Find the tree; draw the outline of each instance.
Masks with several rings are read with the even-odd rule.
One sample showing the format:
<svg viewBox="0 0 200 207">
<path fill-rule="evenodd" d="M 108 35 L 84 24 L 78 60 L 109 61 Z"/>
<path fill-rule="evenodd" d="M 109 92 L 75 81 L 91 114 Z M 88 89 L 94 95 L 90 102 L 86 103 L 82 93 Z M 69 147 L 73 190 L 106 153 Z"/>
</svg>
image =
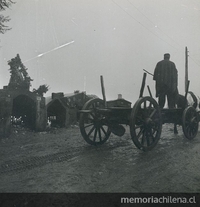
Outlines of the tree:
<svg viewBox="0 0 200 207">
<path fill-rule="evenodd" d="M 43 94 L 47 92 L 49 90 L 49 86 L 45 84 L 44 85 L 40 85 L 38 89 L 33 89 L 33 92 L 41 96 L 43 96 Z"/>
<path fill-rule="evenodd" d="M 5 32 L 11 29 L 12 28 L 10 28 L 4 24 L 9 21 L 10 21 L 10 18 L 7 16 L 3 16 L 5 15 L 0 14 L 0 33 L 4 34 Z M 15 3 L 16 2 L 14 2 L 11 0 L 0 0 L 0 12 L 5 10 L 11 6 L 11 5 Z"/>
<path fill-rule="evenodd" d="M 10 80 L 8 86 L 12 89 L 22 89 L 29 90 L 31 85 L 31 81 L 33 81 L 28 74 L 27 69 L 23 64 L 19 55 L 18 53 L 17 56 L 9 61 L 8 62 L 9 67 L 10 65 L 10 70 L 9 68 L 11 75 Z"/>
</svg>

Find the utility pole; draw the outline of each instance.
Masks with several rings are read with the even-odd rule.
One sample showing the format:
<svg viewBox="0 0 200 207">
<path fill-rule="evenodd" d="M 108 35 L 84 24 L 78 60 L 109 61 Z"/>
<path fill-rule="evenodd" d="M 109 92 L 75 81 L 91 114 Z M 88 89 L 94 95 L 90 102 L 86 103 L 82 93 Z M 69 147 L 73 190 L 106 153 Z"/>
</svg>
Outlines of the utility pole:
<svg viewBox="0 0 200 207">
<path fill-rule="evenodd" d="M 188 50 L 186 46 L 185 48 L 185 93 L 187 91 L 188 79 Z"/>
</svg>

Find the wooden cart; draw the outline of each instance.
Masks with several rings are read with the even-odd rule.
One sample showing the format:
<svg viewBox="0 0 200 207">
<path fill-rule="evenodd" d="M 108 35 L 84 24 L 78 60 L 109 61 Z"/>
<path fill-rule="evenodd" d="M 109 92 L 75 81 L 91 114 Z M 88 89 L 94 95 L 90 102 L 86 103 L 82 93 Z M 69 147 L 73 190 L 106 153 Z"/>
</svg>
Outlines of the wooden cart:
<svg viewBox="0 0 200 207">
<path fill-rule="evenodd" d="M 103 81 L 103 77 L 101 75 L 101 85 L 102 89 L 103 99 L 96 98 L 90 100 L 86 102 L 82 110 L 80 110 L 80 116 L 79 125 L 82 136 L 86 142 L 92 145 L 100 145 L 106 142 L 111 134 L 112 132 L 116 135 L 121 136 L 125 133 L 125 129 L 122 125 L 129 125 L 131 137 L 136 147 L 144 151 L 150 150 L 155 147 L 159 140 L 161 135 L 162 127 L 163 123 L 172 123 L 177 124 L 182 126 L 183 132 L 186 138 L 192 139 L 196 136 L 198 131 L 199 119 L 198 114 L 192 106 L 188 106 L 184 108 L 168 109 L 161 109 L 156 101 L 152 96 L 149 87 L 148 88 L 150 96 L 143 97 L 143 93 L 145 85 L 146 73 L 144 73 L 140 94 L 139 98 L 134 105 L 133 108 L 117 107 L 107 107 L 107 102 L 106 102 L 104 85 Z M 185 99 L 187 95 L 187 91 L 185 97 Z M 188 86 L 189 88 L 189 81 Z"/>
</svg>

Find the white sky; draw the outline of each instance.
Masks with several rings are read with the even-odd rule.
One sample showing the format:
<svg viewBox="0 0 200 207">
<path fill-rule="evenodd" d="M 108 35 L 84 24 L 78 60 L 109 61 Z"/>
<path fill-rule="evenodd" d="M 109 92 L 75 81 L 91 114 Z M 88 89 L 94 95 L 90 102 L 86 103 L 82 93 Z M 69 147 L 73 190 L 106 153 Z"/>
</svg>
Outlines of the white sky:
<svg viewBox="0 0 200 207">
<path fill-rule="evenodd" d="M 134 104 L 138 98 L 142 80 L 143 72 L 143 68 L 153 73 L 156 63 L 163 59 L 163 54 L 167 52 L 171 54 L 171 60 L 176 64 L 179 74 L 179 89 L 180 93 L 184 94 L 185 62 L 185 48 L 187 45 L 189 52 L 189 68 L 190 90 L 200 96 L 200 83 L 199 79 L 200 75 L 200 0 L 55 0 L 15 0 L 17 3 L 3 13 L 9 15 L 11 19 L 8 25 L 13 29 L 0 36 L 0 53 L 1 57 L 0 70 L 0 88 L 8 84 L 10 76 L 9 67 L 7 61 L 19 54 L 26 67 L 31 78 L 34 79 L 31 90 L 38 87 L 42 84 L 46 84 L 50 86 L 50 91 L 45 95 L 48 96 L 53 92 L 59 92 L 70 93 L 76 90 L 86 90 L 87 94 L 94 94 L 102 98 L 100 82 L 100 76 L 103 74 L 107 100 L 116 99 L 118 94 L 122 94 L 123 97 Z M 147 83 L 150 87 L 154 96 L 155 83 L 150 75 L 147 75 Z M 144 95 L 149 95 L 146 88 Z"/>
</svg>

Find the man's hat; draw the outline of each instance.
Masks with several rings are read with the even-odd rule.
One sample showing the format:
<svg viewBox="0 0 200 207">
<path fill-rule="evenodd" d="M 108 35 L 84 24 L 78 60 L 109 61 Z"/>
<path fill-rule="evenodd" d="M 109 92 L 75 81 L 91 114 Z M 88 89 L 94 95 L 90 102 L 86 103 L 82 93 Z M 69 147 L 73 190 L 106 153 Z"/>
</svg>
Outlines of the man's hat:
<svg viewBox="0 0 200 207">
<path fill-rule="evenodd" d="M 170 54 L 169 53 L 165 53 L 164 56 L 165 57 L 170 57 Z"/>
</svg>

